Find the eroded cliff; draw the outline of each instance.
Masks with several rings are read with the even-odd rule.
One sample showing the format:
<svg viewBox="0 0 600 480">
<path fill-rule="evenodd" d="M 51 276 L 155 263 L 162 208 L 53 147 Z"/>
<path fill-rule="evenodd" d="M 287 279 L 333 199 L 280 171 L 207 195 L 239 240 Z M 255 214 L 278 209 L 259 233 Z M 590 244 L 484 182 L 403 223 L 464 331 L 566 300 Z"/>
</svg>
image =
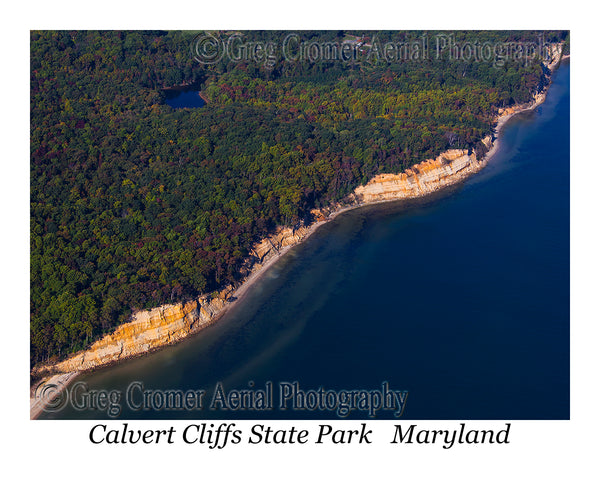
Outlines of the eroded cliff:
<svg viewBox="0 0 600 480">
<path fill-rule="evenodd" d="M 461 181 L 485 166 L 485 159 L 477 160 L 475 153 L 469 154 L 467 150 L 454 149 L 444 152 L 435 159 L 426 160 L 399 174 L 384 174 L 378 175 L 369 181 L 366 185 L 357 187 L 354 192 L 356 199 L 361 203 L 370 203 L 391 200 L 417 197 L 428 194 Z"/>
<path fill-rule="evenodd" d="M 274 235 L 269 236 L 256 245 L 252 250 L 251 255 L 255 257 L 260 263 L 264 262 L 273 256 L 278 254 L 285 248 L 297 244 L 309 233 L 310 229 L 304 226 L 294 229 L 290 227 L 279 227 Z"/>
<path fill-rule="evenodd" d="M 227 306 L 235 300 L 234 287 L 230 285 L 213 295 L 204 295 L 188 302 L 161 306 L 150 310 L 140 311 L 134 314 L 131 321 L 120 326 L 111 334 L 106 335 L 94 343 L 87 349 L 55 365 L 45 365 L 34 368 L 33 373 L 38 374 L 75 372 L 90 370 L 149 352 L 163 346 L 175 343 L 204 328 L 213 322 L 223 313 Z M 275 233 L 254 246 L 249 259 L 251 275 L 257 273 L 275 256 L 279 256 L 289 247 L 301 242 L 303 238 L 309 234 L 309 228 L 305 227 L 296 228 L 280 227 Z"/>
<path fill-rule="evenodd" d="M 88 349 L 53 366 L 39 369 L 39 373 L 46 371 L 64 372 L 83 371 L 116 362 L 122 359 L 142 354 L 162 346 L 176 342 L 201 329 L 212 322 L 227 302 L 226 295 L 222 294 L 216 298 L 212 299 L 207 296 L 181 304 L 171 305 L 164 305 L 150 310 L 134 313 L 132 321 L 120 326 L 111 334 L 105 336 L 91 345 Z"/>
</svg>

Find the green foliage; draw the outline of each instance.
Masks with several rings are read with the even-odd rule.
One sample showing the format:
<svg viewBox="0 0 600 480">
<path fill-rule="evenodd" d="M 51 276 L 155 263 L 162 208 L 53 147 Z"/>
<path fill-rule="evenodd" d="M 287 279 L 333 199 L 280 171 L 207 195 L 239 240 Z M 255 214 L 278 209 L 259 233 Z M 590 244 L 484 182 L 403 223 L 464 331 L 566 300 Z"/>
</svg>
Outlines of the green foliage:
<svg viewBox="0 0 600 480">
<path fill-rule="evenodd" d="M 245 274 L 243 261 L 252 245 L 279 224 L 293 225 L 309 219 L 311 209 L 337 201 L 376 173 L 401 171 L 448 148 L 470 148 L 489 132 L 497 107 L 527 100 L 547 81 L 541 64 L 510 61 L 501 67 L 476 62 L 432 61 L 368 65 L 337 62 L 279 62 L 271 69 L 252 63 L 221 62 L 211 67 L 200 67 L 188 53 L 193 34 L 182 32 L 31 32 L 31 363 L 74 352 L 126 320 L 132 311 L 179 301 L 239 280 Z M 210 102 L 199 110 L 173 110 L 164 103 L 163 87 L 199 82 Z M 497 41 L 536 38 L 529 32 L 466 32 L 464 38 L 478 34 Z M 330 41 L 347 37 L 345 32 L 302 32 L 307 39 Z M 262 40 L 278 32 L 246 32 L 246 40 Z M 381 40 L 400 38 L 408 34 L 379 32 Z M 566 34 L 549 32 L 547 41 L 561 40 Z"/>
</svg>

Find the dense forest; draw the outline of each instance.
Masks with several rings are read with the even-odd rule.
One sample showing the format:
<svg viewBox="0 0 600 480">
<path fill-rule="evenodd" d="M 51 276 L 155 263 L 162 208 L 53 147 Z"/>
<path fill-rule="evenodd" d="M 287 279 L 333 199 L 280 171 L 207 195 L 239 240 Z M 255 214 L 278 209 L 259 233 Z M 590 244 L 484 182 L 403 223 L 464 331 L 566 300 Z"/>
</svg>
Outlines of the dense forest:
<svg viewBox="0 0 600 480">
<path fill-rule="evenodd" d="M 223 58 L 213 65 L 200 65 L 190 52 L 194 32 L 53 31 L 31 33 L 31 168 L 31 294 L 30 298 L 31 364 L 62 357 L 83 347 L 128 319 L 133 311 L 189 298 L 241 280 L 243 261 L 252 245 L 279 225 L 293 225 L 310 221 L 310 210 L 338 200 L 379 172 L 397 172 L 449 148 L 483 148 L 480 139 L 489 133 L 498 107 L 527 101 L 548 83 L 548 73 L 538 57 L 529 63 L 514 57 L 500 63 L 428 57 L 412 61 L 376 62 L 321 60 L 292 62 L 279 58 L 273 65 Z M 302 32 L 298 36 L 309 41 L 344 41 L 348 39 L 395 41 L 421 37 L 424 32 Z M 209 102 L 200 109 L 173 109 L 165 103 L 165 88 L 186 84 L 198 85 Z M 542 32 L 457 32 L 456 41 L 537 42 Z M 245 41 L 281 40 L 287 32 L 243 32 Z M 568 32 L 543 32 L 545 42 L 568 41 Z"/>
</svg>

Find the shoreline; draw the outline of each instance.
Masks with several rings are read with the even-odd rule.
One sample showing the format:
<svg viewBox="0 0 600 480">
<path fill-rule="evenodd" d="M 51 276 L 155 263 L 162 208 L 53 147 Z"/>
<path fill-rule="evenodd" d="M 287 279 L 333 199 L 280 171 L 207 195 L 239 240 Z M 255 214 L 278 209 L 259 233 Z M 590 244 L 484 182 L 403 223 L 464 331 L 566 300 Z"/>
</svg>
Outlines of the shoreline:
<svg viewBox="0 0 600 480">
<path fill-rule="evenodd" d="M 463 182 L 484 168 L 497 152 L 500 146 L 499 134 L 509 120 L 521 113 L 534 110 L 545 101 L 549 88 L 552 83 L 552 75 L 557 67 L 565 60 L 569 59 L 569 55 L 564 56 L 559 55 L 558 59 L 547 65 L 551 72 L 550 81 L 543 91 L 536 95 L 531 102 L 504 109 L 495 119 L 494 137 L 489 149 L 473 170 L 466 173 L 461 170 L 453 174 L 451 182 L 431 191 L 425 191 L 410 197 L 392 198 L 362 202 L 357 200 L 353 192 L 344 199 L 352 203 L 338 203 L 319 211 L 322 218 L 308 225 L 304 234 L 293 242 L 279 249 L 273 245 L 271 235 L 259 243 L 269 241 L 277 253 L 255 264 L 250 273 L 237 287 L 226 287 L 218 292 L 226 292 L 227 298 L 233 298 L 233 301 L 227 301 L 209 321 L 179 340 L 167 341 L 161 345 L 150 348 L 140 353 L 130 355 L 89 368 L 65 372 L 56 371 L 55 366 L 42 365 L 31 370 L 41 372 L 46 369 L 47 374 L 30 387 L 30 419 L 37 419 L 50 403 L 50 411 L 56 410 L 51 404 L 79 374 L 113 366 L 123 361 L 146 355 L 166 346 L 171 345 L 194 335 L 226 315 L 230 309 L 242 301 L 251 289 L 264 274 L 294 247 L 302 243 L 318 230 L 323 225 L 331 221 L 344 212 L 367 206 L 425 197 Z"/>
<path fill-rule="evenodd" d="M 75 371 L 63 374 L 59 374 L 40 380 L 30 387 L 30 420 L 37 419 L 43 412 L 50 411 L 59 411 L 66 400 L 62 395 L 67 386 L 73 382 L 82 372 Z"/>
</svg>

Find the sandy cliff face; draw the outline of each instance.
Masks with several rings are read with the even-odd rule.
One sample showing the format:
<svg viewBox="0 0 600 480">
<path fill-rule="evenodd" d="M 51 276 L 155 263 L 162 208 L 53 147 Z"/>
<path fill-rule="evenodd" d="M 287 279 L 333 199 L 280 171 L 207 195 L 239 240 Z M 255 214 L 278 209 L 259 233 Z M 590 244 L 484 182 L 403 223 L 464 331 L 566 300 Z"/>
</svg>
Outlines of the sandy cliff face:
<svg viewBox="0 0 600 480">
<path fill-rule="evenodd" d="M 105 336 L 93 344 L 88 349 L 53 366 L 45 366 L 35 369 L 36 373 L 85 371 L 143 354 L 163 346 L 177 342 L 209 325 L 222 313 L 234 294 L 234 288 L 230 285 L 214 296 L 204 295 L 194 300 L 173 305 L 166 305 L 134 314 L 131 321 L 118 327 L 114 333 Z M 367 185 L 356 188 L 353 197 L 353 203 L 371 203 L 380 201 L 415 197 L 429 193 L 461 180 L 483 166 L 484 162 L 478 162 L 474 154 L 468 155 L 467 150 L 450 150 L 433 160 L 427 160 L 398 175 L 385 174 L 375 177 Z M 279 227 L 277 231 L 254 246 L 251 252 L 251 274 L 259 271 L 272 258 L 281 254 L 286 248 L 301 242 L 311 231 L 309 227 L 302 226 L 298 228 Z M 314 210 L 319 220 L 324 220 L 329 211 Z"/>
<path fill-rule="evenodd" d="M 370 180 L 366 185 L 357 187 L 354 193 L 358 201 L 362 203 L 370 203 L 389 200 L 419 197 L 456 183 L 462 180 L 471 174 L 479 170 L 485 165 L 485 161 L 478 161 L 474 153 L 469 155 L 467 150 L 454 149 L 443 153 L 434 160 L 426 160 L 400 174 L 385 174 L 379 175 Z"/>
<path fill-rule="evenodd" d="M 274 235 L 268 237 L 256 245 L 254 247 L 251 253 L 259 262 L 264 262 L 274 255 L 278 255 L 285 247 L 297 244 L 309 233 L 309 228 L 302 226 L 295 229 L 288 227 L 279 227 Z"/>
<path fill-rule="evenodd" d="M 177 342 L 209 325 L 221 314 L 232 299 L 234 291 L 233 286 L 229 286 L 218 292 L 217 296 L 204 295 L 195 300 L 173 305 L 166 305 L 134 314 L 131 321 L 118 327 L 114 333 L 105 336 L 93 344 L 88 349 L 53 366 L 42 366 L 34 370 L 35 373 L 58 372 L 56 373 L 83 371 L 89 370 L 125 359 L 143 354 L 163 346 Z M 280 255 L 283 249 L 298 243 L 309 233 L 309 228 L 305 227 L 296 228 L 280 227 L 276 232 L 256 245 L 252 251 L 253 264 L 252 273 L 261 269 L 266 262 L 274 256 Z"/>
<path fill-rule="evenodd" d="M 226 293 L 214 299 L 204 296 L 183 304 L 166 305 L 134 314 L 132 321 L 118 327 L 114 333 L 105 336 L 93 344 L 86 350 L 54 366 L 52 370 L 59 372 L 85 371 L 130 357 L 142 354 L 161 346 L 176 342 L 201 329 L 211 323 L 226 303 Z M 43 367 L 37 370 L 41 373 L 50 370 L 50 367 Z"/>
<path fill-rule="evenodd" d="M 373 178 L 364 186 L 360 186 L 354 190 L 354 201 L 361 203 L 370 203 L 398 199 L 413 198 L 428 194 L 450 185 L 460 182 L 468 176 L 478 171 L 486 165 L 487 158 L 477 159 L 474 153 L 469 155 L 467 150 L 454 149 L 446 151 L 433 160 L 426 160 L 400 174 L 382 174 Z M 545 100 L 547 89 L 537 93 L 529 104 L 498 109 L 498 118 L 506 119 L 518 112 L 534 108 Z M 549 49 L 550 59 L 544 63 L 550 70 L 554 70 L 559 64 L 562 54 L 562 44 L 554 44 Z M 492 136 L 488 136 L 481 140 L 487 148 L 491 149 L 493 145 Z"/>
</svg>

